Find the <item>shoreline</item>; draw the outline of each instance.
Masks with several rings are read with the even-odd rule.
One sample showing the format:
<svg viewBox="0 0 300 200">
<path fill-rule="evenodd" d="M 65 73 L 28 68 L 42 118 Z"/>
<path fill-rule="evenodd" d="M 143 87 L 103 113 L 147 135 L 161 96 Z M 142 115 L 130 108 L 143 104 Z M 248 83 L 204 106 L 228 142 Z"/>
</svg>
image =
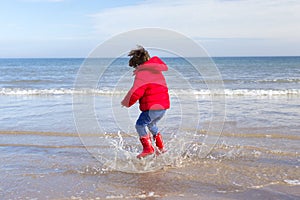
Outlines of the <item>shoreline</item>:
<svg viewBox="0 0 300 200">
<path fill-rule="evenodd" d="M 134 137 L 133 143 L 128 143 L 133 137 L 129 135 L 122 139 L 112 134 L 107 135 L 105 142 L 94 134 L 90 135 L 93 142 L 102 141 L 99 145 L 108 145 L 110 137 L 120 145 L 122 140 L 125 144 L 116 148 L 114 146 L 86 148 L 75 134 L 68 133 L 17 131 L 0 131 L 2 141 L 0 145 L 0 157 L 1 161 L 0 166 L 0 196 L 4 199 L 23 199 L 27 197 L 31 199 L 105 199 L 136 198 L 160 198 L 164 199 L 183 198 L 204 198 L 209 200 L 216 199 L 224 200 L 229 199 L 243 200 L 262 199 L 295 200 L 300 197 L 300 171 L 297 152 L 287 154 L 283 152 L 264 148 L 257 144 L 248 146 L 242 144 L 244 139 L 253 139 L 242 137 L 235 138 L 240 142 L 233 144 L 228 144 L 223 138 L 206 157 L 201 157 L 195 145 L 189 152 L 189 157 L 176 157 L 165 154 L 155 160 L 148 158 L 143 161 L 137 160 L 135 151 L 131 153 L 129 157 L 123 157 L 122 153 L 128 146 L 140 149 Z M 118 156 L 111 157 L 111 161 L 107 162 L 97 158 L 95 153 L 101 151 L 105 153 L 107 149 L 107 155 Z M 150 168 L 152 164 L 155 170 L 144 172 L 138 170 Z M 5 140 L 14 141 L 13 145 L 4 146 Z M 169 155 L 177 155 L 175 149 L 169 148 Z M 175 139 L 175 148 L 181 147 L 181 143 L 177 144 Z M 170 141 L 166 140 L 166 145 L 170 147 Z M 228 134 L 229 139 L 235 136 Z M 132 163 L 132 167 L 126 165 Z M 9 136 L 13 136 L 10 140 Z"/>
</svg>

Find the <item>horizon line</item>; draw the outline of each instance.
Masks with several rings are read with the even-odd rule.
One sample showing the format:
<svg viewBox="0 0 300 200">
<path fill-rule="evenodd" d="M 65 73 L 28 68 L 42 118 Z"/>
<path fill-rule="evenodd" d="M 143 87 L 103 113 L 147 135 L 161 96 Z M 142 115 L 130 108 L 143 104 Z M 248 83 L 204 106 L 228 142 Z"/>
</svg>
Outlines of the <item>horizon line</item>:
<svg viewBox="0 0 300 200">
<path fill-rule="evenodd" d="M 254 57 L 252 58 L 263 57 L 300 57 L 300 55 L 248 55 L 250 56 L 242 55 L 239 55 L 235 56 L 218 56 L 194 57 L 196 56 L 184 57 L 187 58 L 210 58 L 208 57 L 213 58 L 249 58 Z M 0 57 L 0 59 L 86 59 L 89 57 Z M 100 59 L 123 58 L 130 58 L 126 56 L 127 57 L 92 57 L 90 58 L 96 59 Z M 183 57 L 175 56 L 159 56 L 162 58 L 181 58 Z"/>
</svg>

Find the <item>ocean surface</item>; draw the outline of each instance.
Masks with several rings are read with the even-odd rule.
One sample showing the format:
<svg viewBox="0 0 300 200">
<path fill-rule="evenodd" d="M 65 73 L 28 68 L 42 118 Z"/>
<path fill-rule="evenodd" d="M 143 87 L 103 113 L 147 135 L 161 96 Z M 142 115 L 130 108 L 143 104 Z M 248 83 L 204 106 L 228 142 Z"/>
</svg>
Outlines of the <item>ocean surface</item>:
<svg viewBox="0 0 300 200">
<path fill-rule="evenodd" d="M 171 107 L 159 124 L 168 152 L 159 156 L 151 156 L 141 160 L 135 159 L 141 148 L 134 127 L 135 121 L 139 115 L 138 104 L 129 109 L 121 107 L 120 102 L 133 83 L 132 68 L 127 66 L 128 58 L 84 60 L 80 58 L 76 59 L 0 59 L 0 199 L 177 199 L 300 199 L 300 57 L 218 57 L 208 61 L 201 58 L 169 58 L 162 58 L 169 67 L 169 71 L 164 72 L 169 88 L 171 100 Z"/>
</svg>

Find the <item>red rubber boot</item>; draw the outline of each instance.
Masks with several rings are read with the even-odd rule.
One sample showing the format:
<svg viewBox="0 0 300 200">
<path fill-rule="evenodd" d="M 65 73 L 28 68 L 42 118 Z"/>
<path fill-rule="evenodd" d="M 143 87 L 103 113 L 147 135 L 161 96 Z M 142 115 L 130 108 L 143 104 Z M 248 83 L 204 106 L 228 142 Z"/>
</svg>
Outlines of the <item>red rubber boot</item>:
<svg viewBox="0 0 300 200">
<path fill-rule="evenodd" d="M 137 158 L 141 159 L 139 158 L 145 157 L 154 153 L 154 148 L 153 148 L 150 135 L 148 133 L 148 135 L 141 137 L 140 138 L 141 144 L 142 142 L 143 150 L 137 157 Z"/>
<path fill-rule="evenodd" d="M 158 154 L 166 152 L 165 148 L 164 150 L 164 145 L 162 137 L 160 133 L 157 133 L 155 137 L 154 135 L 154 138 L 156 145 L 158 148 L 159 152 L 157 152 Z"/>
</svg>

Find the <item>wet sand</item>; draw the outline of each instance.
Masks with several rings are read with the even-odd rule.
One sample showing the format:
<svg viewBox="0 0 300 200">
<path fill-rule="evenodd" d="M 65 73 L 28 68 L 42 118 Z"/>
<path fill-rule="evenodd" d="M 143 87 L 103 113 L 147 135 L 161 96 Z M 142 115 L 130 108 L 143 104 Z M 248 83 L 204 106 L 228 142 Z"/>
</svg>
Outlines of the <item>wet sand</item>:
<svg viewBox="0 0 300 200">
<path fill-rule="evenodd" d="M 201 158 L 192 155 L 173 162 L 173 164 L 164 166 L 159 169 L 146 173 L 139 171 L 128 173 L 119 171 L 106 166 L 87 151 L 76 134 L 62 133 L 14 132 L 18 138 L 12 145 L 5 141 L 0 144 L 1 171 L 0 198 L 5 199 L 223 199 L 281 199 L 300 199 L 300 181 L 299 156 L 295 154 L 272 154 L 254 149 L 238 146 L 231 146 L 217 145 L 207 157 Z M 28 142 L 28 138 L 33 138 L 37 135 L 43 135 L 45 141 Z M 1 138 L 8 138 L 14 134 L 13 132 L 1 132 Z M 127 160 L 120 160 L 121 164 Z M 136 164 L 141 161 L 135 160 Z"/>
</svg>

